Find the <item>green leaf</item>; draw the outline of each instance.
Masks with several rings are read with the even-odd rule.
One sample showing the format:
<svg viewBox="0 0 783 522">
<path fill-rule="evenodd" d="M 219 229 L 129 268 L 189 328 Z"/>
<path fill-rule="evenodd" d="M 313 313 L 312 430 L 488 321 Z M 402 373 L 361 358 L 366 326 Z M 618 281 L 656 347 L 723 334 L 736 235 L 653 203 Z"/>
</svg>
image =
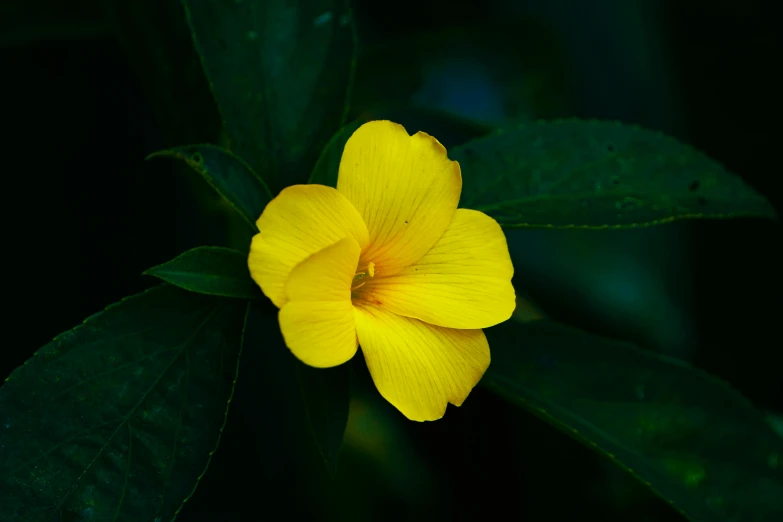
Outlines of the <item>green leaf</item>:
<svg viewBox="0 0 783 522">
<path fill-rule="evenodd" d="M 247 263 L 247 255 L 235 250 L 223 247 L 201 246 L 187 251 L 170 261 L 146 270 L 144 274 L 160 278 L 164 281 L 192 292 L 219 296 L 252 299 L 261 297 L 261 292 L 250 276 Z"/>
<path fill-rule="evenodd" d="M 265 206 L 271 199 L 271 194 L 262 179 L 255 173 L 251 167 L 240 158 L 220 147 L 208 144 L 200 144 L 178 147 L 153 153 L 147 158 L 166 157 L 173 157 L 184 161 L 204 178 L 249 225 L 253 231 L 257 230 L 255 223 L 260 216 Z"/>
<path fill-rule="evenodd" d="M 261 367 L 274 369 L 266 374 L 267 380 L 264 384 L 266 390 L 274 390 L 277 402 L 282 402 L 287 411 L 285 415 L 285 426 L 280 426 L 289 441 L 295 439 L 307 445 L 314 458 L 323 463 L 326 470 L 333 476 L 336 470 L 339 454 L 348 417 L 350 398 L 350 370 L 348 364 L 326 369 L 308 367 L 297 359 L 286 346 L 281 334 L 277 318 L 277 311 L 261 300 L 251 303 L 243 344 L 250 351 L 263 342 L 265 348 Z"/>
<path fill-rule="evenodd" d="M 350 136 L 365 122 L 361 120 L 357 120 L 342 127 L 337 133 L 333 135 L 322 151 L 308 181 L 311 184 L 319 184 L 334 187 L 336 188 L 340 162 L 345 145 Z"/>
<path fill-rule="evenodd" d="M 492 364 L 481 383 L 508 400 L 530 411 L 606 456 L 651 488 L 691 520 L 701 522 L 755 521 L 760 522 L 783 520 L 783 469 L 779 464 L 783 449 L 783 440 L 772 431 L 761 414 L 742 396 L 723 382 L 679 361 L 641 350 L 629 344 L 606 339 L 548 321 L 535 321 L 524 325 L 510 321 L 486 331 L 492 351 Z"/>
<path fill-rule="evenodd" d="M 338 459 L 348 418 L 350 399 L 350 366 L 346 364 L 333 368 L 322 369 L 309 367 L 299 361 L 295 361 L 300 392 L 308 427 L 319 455 L 333 478 L 337 469 Z"/>
<path fill-rule="evenodd" d="M 136 522 L 142 520 L 171 520 L 194 491 L 219 443 L 237 377 L 245 302 L 195 294 L 165 285 L 128 298 L 87 319 L 84 324 L 62 334 L 38 351 L 26 364 L 13 372 L 0 389 L 0 520 L 22 522 L 61 520 L 106 520 Z"/>
<path fill-rule="evenodd" d="M 507 227 L 589 228 L 619 228 L 652 225 L 687 218 L 775 217 L 774 209 L 767 200 L 707 156 L 660 133 L 611 122 L 568 120 L 564 121 L 531 123 L 504 130 L 470 142 L 450 151 L 450 157 L 460 162 L 463 174 L 463 189 L 460 206 L 482 210 Z"/>
<path fill-rule="evenodd" d="M 267 179 L 275 193 L 288 185 L 305 182 L 323 146 L 345 120 L 350 88 L 353 79 L 355 44 L 352 15 L 347 0 L 275 0 L 234 2 L 182 0 L 195 44 L 223 119 L 231 150 L 243 158 Z"/>
</svg>

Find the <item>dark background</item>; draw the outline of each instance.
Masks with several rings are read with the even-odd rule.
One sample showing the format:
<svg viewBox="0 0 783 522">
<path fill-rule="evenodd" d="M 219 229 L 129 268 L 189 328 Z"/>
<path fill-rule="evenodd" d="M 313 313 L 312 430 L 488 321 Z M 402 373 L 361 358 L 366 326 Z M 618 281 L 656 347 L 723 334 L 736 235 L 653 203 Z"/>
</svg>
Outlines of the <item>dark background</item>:
<svg viewBox="0 0 783 522">
<path fill-rule="evenodd" d="M 492 127 L 538 118 L 576 117 L 618 120 L 664 131 L 712 155 L 781 207 L 781 27 L 768 2 L 700 0 L 481 1 L 455 7 L 444 0 L 404 0 L 391 3 L 358 0 L 356 10 L 362 48 L 353 107 L 354 116 L 387 117 L 434 135 L 449 147 Z M 113 34 L 99 1 L 35 2 L 4 0 L 0 13 L 0 99 L 5 136 L 2 145 L 5 300 L 0 376 L 4 378 L 43 344 L 114 301 L 154 284 L 139 273 L 201 244 L 236 245 L 225 210 L 194 176 L 164 161 L 144 161 L 145 155 L 172 144 L 158 122 L 150 92 Z M 182 514 L 181 521 L 281 519 L 388 520 L 443 520 L 505 517 L 524 520 L 680 520 L 680 516 L 622 472 L 547 425 L 477 389 L 462 409 L 451 408 L 442 422 L 411 424 L 380 400 L 357 364 L 357 385 L 337 482 L 327 485 L 296 453 L 295 443 L 275 434 L 263 412 L 264 398 L 253 396 L 253 372 L 245 372 L 223 443 L 199 489 Z M 783 415 L 780 355 L 781 237 L 777 223 L 741 221 L 682 223 L 635 231 L 512 231 L 509 238 L 517 273 L 515 285 L 552 316 L 598 333 L 630 339 L 645 347 L 682 357 L 730 382 L 770 415 Z M 259 460 L 263 444 L 281 446 L 272 460 Z"/>
</svg>

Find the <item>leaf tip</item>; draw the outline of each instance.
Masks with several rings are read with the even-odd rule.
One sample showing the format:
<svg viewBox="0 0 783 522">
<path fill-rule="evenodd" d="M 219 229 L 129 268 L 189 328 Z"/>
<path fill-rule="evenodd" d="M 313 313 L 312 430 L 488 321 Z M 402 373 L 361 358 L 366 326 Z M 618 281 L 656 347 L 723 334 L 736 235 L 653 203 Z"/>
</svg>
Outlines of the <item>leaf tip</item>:
<svg viewBox="0 0 783 522">
<path fill-rule="evenodd" d="M 165 157 L 171 157 L 176 155 L 173 151 L 166 149 L 168 150 L 162 150 L 154 152 L 150 154 L 145 157 L 145 161 L 147 161 L 158 158 Z"/>
</svg>

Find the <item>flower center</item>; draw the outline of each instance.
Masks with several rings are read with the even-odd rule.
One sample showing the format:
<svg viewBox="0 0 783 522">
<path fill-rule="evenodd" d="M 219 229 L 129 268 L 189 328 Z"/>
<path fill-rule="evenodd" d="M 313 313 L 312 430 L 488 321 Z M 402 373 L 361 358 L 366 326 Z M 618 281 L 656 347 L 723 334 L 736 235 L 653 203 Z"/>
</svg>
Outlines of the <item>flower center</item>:
<svg viewBox="0 0 783 522">
<path fill-rule="evenodd" d="M 375 266 L 374 262 L 369 262 L 369 264 L 365 267 L 357 270 L 352 282 L 351 289 L 352 297 L 356 297 L 353 294 L 360 288 L 365 285 L 367 281 L 366 278 L 368 277 L 372 278 L 375 274 Z"/>
</svg>

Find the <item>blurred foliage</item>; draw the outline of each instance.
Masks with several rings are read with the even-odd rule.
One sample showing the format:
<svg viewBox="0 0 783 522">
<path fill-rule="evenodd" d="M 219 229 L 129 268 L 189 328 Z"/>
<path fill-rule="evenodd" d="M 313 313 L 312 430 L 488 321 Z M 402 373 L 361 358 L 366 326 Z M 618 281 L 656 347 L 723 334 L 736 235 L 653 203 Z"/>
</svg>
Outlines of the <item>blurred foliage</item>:
<svg viewBox="0 0 783 522">
<path fill-rule="evenodd" d="M 124 49 L 129 60 L 150 101 L 168 146 L 183 145 L 194 143 L 216 142 L 220 137 L 221 120 L 198 56 L 193 47 L 190 32 L 179 0 L 140 0 L 132 2 L 121 0 L 103 0 L 107 20 Z"/>
<path fill-rule="evenodd" d="M 417 106 L 455 112 L 464 107 L 464 116 L 493 125 L 502 125 L 545 116 L 549 117 L 569 114 L 568 76 L 563 50 L 552 31 L 532 18 L 514 17 L 496 21 L 481 21 L 465 26 L 447 26 L 382 40 L 363 47 L 358 59 L 357 77 L 352 113 L 355 117 L 412 104 Z M 447 86 L 447 82 L 458 82 L 464 94 L 460 95 Z"/>
</svg>

